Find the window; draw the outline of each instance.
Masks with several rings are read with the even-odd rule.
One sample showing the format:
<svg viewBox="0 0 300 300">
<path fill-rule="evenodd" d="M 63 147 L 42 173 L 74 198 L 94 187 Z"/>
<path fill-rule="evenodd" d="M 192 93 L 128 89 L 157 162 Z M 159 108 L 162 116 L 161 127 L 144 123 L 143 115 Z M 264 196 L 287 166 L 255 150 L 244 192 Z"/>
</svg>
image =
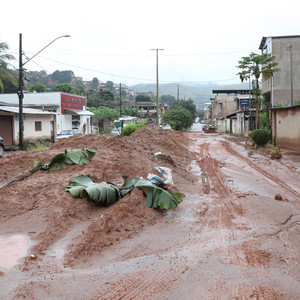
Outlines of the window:
<svg viewBox="0 0 300 300">
<path fill-rule="evenodd" d="M 35 131 L 42 131 L 42 122 L 40 121 L 35 121 Z"/>
</svg>

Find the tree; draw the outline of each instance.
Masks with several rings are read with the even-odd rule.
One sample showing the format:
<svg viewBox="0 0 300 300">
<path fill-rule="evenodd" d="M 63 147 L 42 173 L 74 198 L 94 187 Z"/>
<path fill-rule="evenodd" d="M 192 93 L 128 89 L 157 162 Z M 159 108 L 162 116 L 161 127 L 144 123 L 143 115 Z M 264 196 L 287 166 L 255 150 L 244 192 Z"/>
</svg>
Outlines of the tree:
<svg viewBox="0 0 300 300">
<path fill-rule="evenodd" d="M 111 101 L 111 102 L 115 100 L 115 96 L 114 95 L 111 91 L 100 89 L 99 94 L 101 102 L 102 101 L 107 102 Z"/>
<path fill-rule="evenodd" d="M 98 78 L 94 77 L 92 80 L 91 84 L 91 88 L 95 90 L 97 90 L 99 85 L 99 81 Z"/>
<path fill-rule="evenodd" d="M 141 115 L 138 108 L 137 107 L 133 108 L 129 105 L 126 105 L 122 106 L 122 115 L 129 116 L 134 116 L 140 118 L 141 116 Z"/>
<path fill-rule="evenodd" d="M 9 49 L 9 48 L 7 44 L 8 43 L 2 42 L 0 44 L 0 93 L 4 93 L 6 84 L 9 84 L 14 86 L 17 87 L 17 81 L 15 76 L 14 75 L 12 70 L 7 67 L 10 65 L 7 61 L 10 61 L 15 59 L 15 57 L 9 54 L 5 53 L 3 53 Z"/>
<path fill-rule="evenodd" d="M 150 102 L 151 100 L 149 95 L 139 95 L 135 97 L 135 101 L 138 102 Z"/>
<path fill-rule="evenodd" d="M 188 100 L 176 100 L 172 103 L 171 108 L 182 107 L 188 110 L 192 115 L 194 119 L 196 118 L 197 114 L 196 110 L 196 106 L 192 100 L 190 99 Z"/>
<path fill-rule="evenodd" d="M 75 77 L 73 71 L 69 70 L 63 71 L 56 70 L 51 76 L 53 80 L 57 82 L 59 84 L 67 83 L 71 84 L 73 78 Z"/>
<path fill-rule="evenodd" d="M 30 89 L 30 92 L 34 92 L 34 91 L 38 93 L 45 92 L 47 90 L 45 86 L 41 83 L 37 83 L 33 85 L 32 85 Z"/>
<path fill-rule="evenodd" d="M 106 84 L 106 86 L 110 92 L 115 93 L 115 89 L 114 84 L 112 81 L 107 81 Z"/>
<path fill-rule="evenodd" d="M 165 104 L 170 105 L 177 99 L 173 96 L 169 95 L 162 95 L 161 98 L 160 97 L 162 103 Z"/>
<path fill-rule="evenodd" d="M 162 119 L 163 123 L 169 123 L 172 129 L 177 130 L 185 130 L 193 124 L 194 120 L 193 115 L 185 108 L 181 106 L 178 106 L 178 107 L 170 109 L 164 114 Z"/>
<path fill-rule="evenodd" d="M 95 114 L 95 117 L 100 118 L 117 119 L 119 116 L 119 110 L 117 109 L 110 108 L 100 106 L 102 107 L 90 107 L 89 110 Z"/>
<path fill-rule="evenodd" d="M 236 74 L 239 75 L 242 83 L 245 80 L 250 80 L 251 76 L 255 78 L 254 83 L 254 87 L 255 91 L 254 91 L 256 111 L 255 125 L 255 129 L 259 128 L 258 127 L 259 117 L 259 106 L 261 102 L 261 92 L 259 86 L 259 81 L 261 74 L 266 78 L 272 77 L 274 72 L 281 71 L 277 68 L 278 64 L 275 60 L 275 56 L 266 53 L 259 55 L 252 52 L 248 57 L 242 57 L 237 66 L 241 71 Z"/>
<path fill-rule="evenodd" d="M 55 91 L 59 91 L 72 94 L 78 94 L 78 93 L 75 87 L 74 88 L 71 84 L 67 83 L 62 83 L 64 84 L 58 84 L 52 89 Z"/>
</svg>

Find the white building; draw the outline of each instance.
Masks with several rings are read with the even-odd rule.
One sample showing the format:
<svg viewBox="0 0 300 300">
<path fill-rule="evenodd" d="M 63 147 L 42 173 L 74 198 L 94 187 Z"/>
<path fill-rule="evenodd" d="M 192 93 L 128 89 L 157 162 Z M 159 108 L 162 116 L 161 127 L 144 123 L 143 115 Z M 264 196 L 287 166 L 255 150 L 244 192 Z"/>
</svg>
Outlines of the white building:
<svg viewBox="0 0 300 300">
<path fill-rule="evenodd" d="M 24 93 L 23 104 L 24 108 L 32 108 L 41 110 L 45 112 L 50 112 L 55 113 L 55 121 L 53 125 L 54 137 L 63 130 L 71 129 L 75 127 L 81 129 L 86 125 L 86 133 L 92 133 L 91 118 L 94 114 L 86 110 L 87 102 L 86 97 L 60 92 L 50 92 L 46 93 Z M 0 94 L 0 101 L 15 105 L 19 105 L 19 99 L 17 94 Z M 24 122 L 24 137 L 33 135 L 29 132 L 27 132 L 26 125 Z M 25 110 L 23 114 L 26 114 Z"/>
<path fill-rule="evenodd" d="M 24 121 L 23 119 L 24 129 L 24 137 L 31 140 L 40 139 L 45 139 L 54 140 L 54 130 L 56 117 L 56 113 L 52 112 L 44 111 L 36 109 L 24 108 L 23 113 Z M 0 103 L 0 136 L 3 138 L 5 146 L 11 145 L 18 144 L 19 134 L 19 106 L 14 106 L 4 105 L 4 103 Z"/>
</svg>

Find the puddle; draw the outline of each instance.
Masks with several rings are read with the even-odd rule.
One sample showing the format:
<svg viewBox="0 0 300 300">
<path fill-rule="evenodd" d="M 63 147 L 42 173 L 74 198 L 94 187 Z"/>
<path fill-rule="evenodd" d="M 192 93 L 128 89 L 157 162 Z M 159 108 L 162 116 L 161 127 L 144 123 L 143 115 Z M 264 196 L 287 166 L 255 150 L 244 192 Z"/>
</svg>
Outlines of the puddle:
<svg viewBox="0 0 300 300">
<path fill-rule="evenodd" d="M 4 236 L 0 236 L 0 266 L 9 267 L 11 267 L 17 264 L 18 259 L 23 257 L 27 255 L 27 251 L 30 246 L 31 245 L 30 240 L 26 235 L 18 234 L 19 235 Z"/>
</svg>

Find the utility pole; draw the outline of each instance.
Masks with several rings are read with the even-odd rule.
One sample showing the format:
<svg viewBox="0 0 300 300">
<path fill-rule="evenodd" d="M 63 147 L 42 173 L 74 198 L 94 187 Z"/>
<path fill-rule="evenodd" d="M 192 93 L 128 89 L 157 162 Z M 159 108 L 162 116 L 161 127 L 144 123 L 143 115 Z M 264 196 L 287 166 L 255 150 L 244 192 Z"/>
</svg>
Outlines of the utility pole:
<svg viewBox="0 0 300 300">
<path fill-rule="evenodd" d="M 179 101 L 179 84 L 177 87 L 177 101 Z"/>
<path fill-rule="evenodd" d="M 122 99 L 121 96 L 122 98 L 121 87 L 121 82 L 119 88 L 120 103 L 120 118 L 122 115 Z"/>
<path fill-rule="evenodd" d="M 288 48 L 288 49 L 290 52 L 290 70 L 291 86 L 291 104 L 293 107 L 293 69 L 292 54 L 293 56 L 292 50 L 292 46 L 291 44 Z"/>
<path fill-rule="evenodd" d="M 19 87 L 18 91 L 19 105 L 19 148 L 20 150 L 24 150 L 24 142 L 23 144 L 24 136 L 24 129 L 23 110 L 23 71 L 22 54 L 23 56 L 22 49 L 22 35 L 20 32 L 19 39 Z"/>
<path fill-rule="evenodd" d="M 165 49 L 151 49 L 151 50 L 155 50 L 156 52 L 156 91 L 157 89 L 156 94 L 157 101 L 156 106 L 157 106 L 156 113 L 156 122 L 158 128 L 159 125 L 159 110 L 160 112 L 159 107 L 159 88 L 158 71 L 158 52 L 159 50 L 161 51 Z"/>
</svg>

